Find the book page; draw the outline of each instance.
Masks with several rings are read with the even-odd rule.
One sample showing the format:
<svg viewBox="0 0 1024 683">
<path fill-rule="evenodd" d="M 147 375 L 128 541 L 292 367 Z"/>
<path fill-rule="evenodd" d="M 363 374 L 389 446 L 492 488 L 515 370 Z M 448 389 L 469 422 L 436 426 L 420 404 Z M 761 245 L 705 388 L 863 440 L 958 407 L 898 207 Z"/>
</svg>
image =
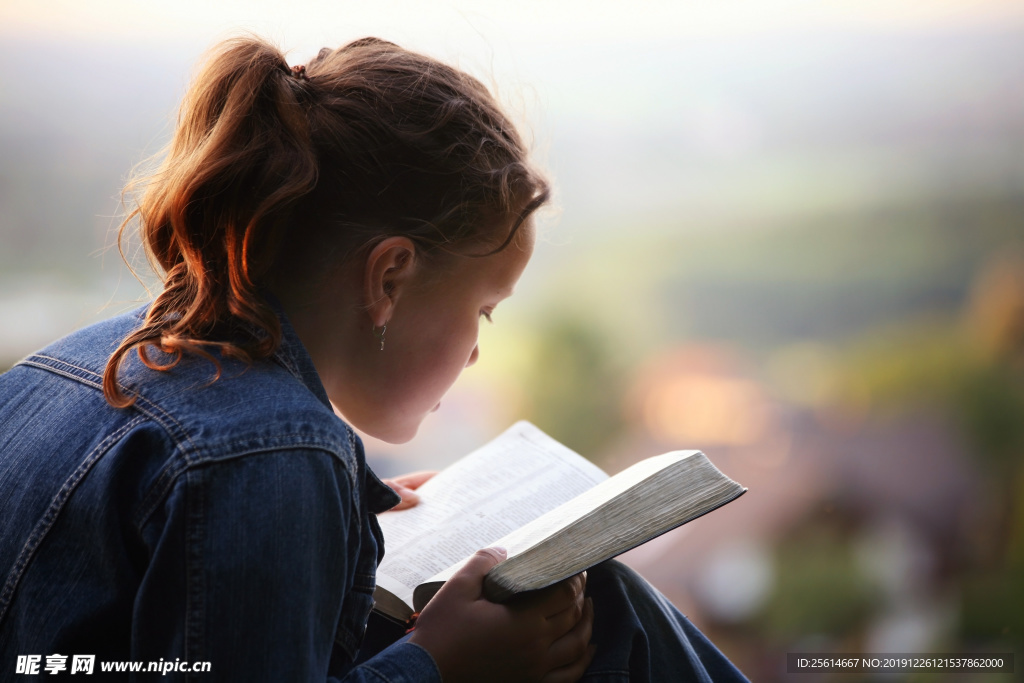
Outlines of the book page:
<svg viewBox="0 0 1024 683">
<path fill-rule="evenodd" d="M 378 584 L 411 605 L 414 587 L 430 577 L 607 479 L 607 475 L 599 468 L 526 422 L 519 422 L 495 439 L 444 470 L 419 488 L 420 503 L 404 511 L 382 513 L 378 517 L 385 539 L 385 556 L 377 572 Z"/>
</svg>

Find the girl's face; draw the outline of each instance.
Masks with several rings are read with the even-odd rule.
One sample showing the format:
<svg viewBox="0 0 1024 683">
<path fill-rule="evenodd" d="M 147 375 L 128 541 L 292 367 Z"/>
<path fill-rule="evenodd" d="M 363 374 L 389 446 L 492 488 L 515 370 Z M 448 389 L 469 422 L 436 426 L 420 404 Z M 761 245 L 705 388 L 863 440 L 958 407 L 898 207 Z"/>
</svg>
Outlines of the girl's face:
<svg viewBox="0 0 1024 683">
<path fill-rule="evenodd" d="M 347 373 L 346 386 L 328 387 L 328 392 L 343 416 L 364 432 L 388 442 L 401 443 L 413 438 L 424 418 L 438 407 L 442 398 L 464 369 L 476 362 L 479 352 L 477 343 L 480 321 L 490 317 L 499 302 L 511 295 L 532 254 L 535 238 L 529 220 L 520 230 L 514 242 L 498 253 L 484 257 L 457 257 L 440 272 L 419 266 L 401 285 L 387 324 L 383 352 L 377 338 L 365 328 L 361 334 L 363 347 L 358 354 L 360 366 Z"/>
</svg>

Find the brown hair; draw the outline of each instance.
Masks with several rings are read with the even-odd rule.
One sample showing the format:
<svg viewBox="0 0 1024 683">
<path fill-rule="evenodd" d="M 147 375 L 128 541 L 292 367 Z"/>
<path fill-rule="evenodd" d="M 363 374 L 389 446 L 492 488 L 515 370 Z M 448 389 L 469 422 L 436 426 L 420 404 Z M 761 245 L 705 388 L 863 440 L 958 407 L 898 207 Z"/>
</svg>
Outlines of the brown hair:
<svg viewBox="0 0 1024 683">
<path fill-rule="evenodd" d="M 473 77 L 428 57 L 376 38 L 363 38 L 336 50 L 325 49 L 304 67 L 289 68 L 282 52 L 254 36 L 229 40 L 216 47 L 185 96 L 173 138 L 157 171 L 129 185 L 127 192 L 141 187 L 141 196 L 120 230 L 136 219 L 150 261 L 164 273 L 164 288 L 153 302 L 141 327 L 124 339 L 107 362 L 103 385 L 107 401 L 119 408 L 134 403 L 117 382 L 118 367 L 132 348 L 151 369 L 169 370 L 187 353 L 203 356 L 220 368 L 213 351 L 248 362 L 270 356 L 280 343 L 280 324 L 262 289 L 275 272 L 291 268 L 303 273 L 301 262 L 350 257 L 382 236 L 405 235 L 429 254 L 470 245 L 498 245 L 485 253 L 500 251 L 512 241 L 519 227 L 550 196 L 546 182 L 528 162 L 526 146 L 487 89 Z M 151 347 L 170 356 L 161 362 L 151 358 Z"/>
</svg>

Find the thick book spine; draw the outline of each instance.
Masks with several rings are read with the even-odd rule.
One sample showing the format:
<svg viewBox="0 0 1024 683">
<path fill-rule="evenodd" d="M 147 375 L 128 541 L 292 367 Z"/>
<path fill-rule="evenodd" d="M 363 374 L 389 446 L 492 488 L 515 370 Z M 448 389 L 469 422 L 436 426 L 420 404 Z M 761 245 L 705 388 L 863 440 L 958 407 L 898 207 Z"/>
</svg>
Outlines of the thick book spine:
<svg viewBox="0 0 1024 683">
<path fill-rule="evenodd" d="M 553 575 L 535 585 L 531 581 L 526 588 L 517 575 L 518 564 L 515 557 L 509 559 L 493 568 L 484 578 L 483 595 L 492 602 L 503 603 L 517 594 L 530 590 L 538 590 L 554 584 L 646 543 L 672 530 L 688 523 L 713 511 L 731 502 L 747 492 L 747 488 L 742 487 L 733 494 L 693 516 L 681 519 L 649 535 L 635 538 L 630 544 L 588 558 L 585 552 L 580 563 L 566 572 Z"/>
</svg>

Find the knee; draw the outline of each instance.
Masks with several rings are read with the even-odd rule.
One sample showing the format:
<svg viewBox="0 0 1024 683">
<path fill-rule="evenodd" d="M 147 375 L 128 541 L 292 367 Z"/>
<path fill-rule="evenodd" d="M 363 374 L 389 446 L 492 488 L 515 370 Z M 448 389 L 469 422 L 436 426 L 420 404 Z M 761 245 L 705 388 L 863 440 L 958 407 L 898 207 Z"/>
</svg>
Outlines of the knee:
<svg viewBox="0 0 1024 683">
<path fill-rule="evenodd" d="M 641 593 L 646 594 L 653 590 L 652 586 L 638 573 L 626 565 L 613 559 L 601 563 L 588 570 L 587 588 L 589 593 L 592 588 L 597 591 L 613 590 L 631 595 Z"/>
</svg>

